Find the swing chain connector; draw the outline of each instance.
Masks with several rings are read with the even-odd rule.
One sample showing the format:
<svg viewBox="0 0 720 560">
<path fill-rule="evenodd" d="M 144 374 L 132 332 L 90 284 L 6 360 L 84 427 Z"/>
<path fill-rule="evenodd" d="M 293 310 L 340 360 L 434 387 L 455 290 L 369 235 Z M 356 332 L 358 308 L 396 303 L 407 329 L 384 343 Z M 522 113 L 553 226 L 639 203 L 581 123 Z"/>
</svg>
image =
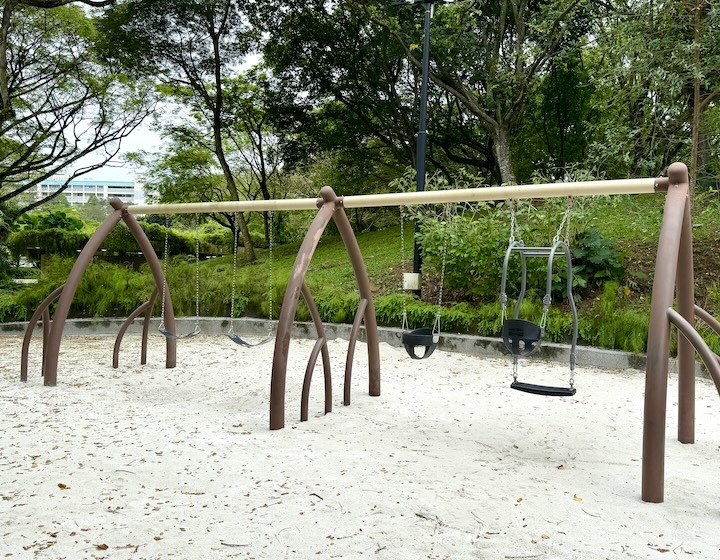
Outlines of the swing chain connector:
<svg viewBox="0 0 720 560">
<path fill-rule="evenodd" d="M 548 293 L 543 296 L 543 312 L 540 320 L 539 325 L 543 332 L 544 332 L 546 326 L 549 309 L 550 305 L 551 305 L 552 299 L 551 295 Z"/>
<path fill-rule="evenodd" d="M 501 320 L 504 321 L 507 317 L 507 306 L 508 298 L 506 293 L 502 292 L 500 295 L 501 313 Z"/>
<path fill-rule="evenodd" d="M 511 218 L 511 224 L 509 240 L 510 247 L 513 243 L 517 242 L 520 246 L 524 246 L 519 225 L 517 221 L 517 200 L 512 198 L 510 202 Z"/>
<path fill-rule="evenodd" d="M 518 380 L 518 356 L 514 354 L 513 359 L 513 369 L 512 373 L 513 377 L 513 382 L 517 382 Z"/>
<path fill-rule="evenodd" d="M 436 314 L 435 321 L 433 326 L 432 333 L 432 339 L 434 344 L 437 344 L 439 341 L 441 329 L 441 312 L 439 308 Z"/>
<path fill-rule="evenodd" d="M 570 195 L 567 199 L 567 203 L 563 217 L 556 233 L 553 239 L 553 246 L 557 244 L 561 239 L 561 235 L 564 233 L 563 242 L 564 240 L 565 245 L 569 247 L 570 230 L 570 218 L 574 203 L 574 198 Z"/>
<path fill-rule="evenodd" d="M 576 357 L 574 352 L 571 352 L 570 357 L 570 367 L 569 386 L 571 389 L 574 388 L 575 369 L 576 361 Z"/>
</svg>

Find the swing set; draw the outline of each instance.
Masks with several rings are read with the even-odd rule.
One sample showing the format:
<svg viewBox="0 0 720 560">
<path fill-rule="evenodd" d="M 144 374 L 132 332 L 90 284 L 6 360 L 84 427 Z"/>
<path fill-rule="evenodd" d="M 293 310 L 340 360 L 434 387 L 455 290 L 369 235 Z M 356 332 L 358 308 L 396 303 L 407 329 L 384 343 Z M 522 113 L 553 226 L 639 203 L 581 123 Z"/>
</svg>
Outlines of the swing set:
<svg viewBox="0 0 720 560">
<path fill-rule="evenodd" d="M 504 345 L 513 357 L 513 381 L 510 388 L 528 393 L 547 396 L 573 396 L 577 392 L 574 386 L 575 364 L 576 358 L 575 353 L 578 335 L 578 319 L 573 292 L 572 260 L 569 247 L 570 227 L 570 215 L 572 208 L 572 198 L 568 197 L 566 209 L 551 246 L 547 247 L 526 247 L 521 237 L 520 229 L 517 224 L 517 203 L 514 199 L 510 202 L 511 214 L 510 236 L 502 270 L 500 298 L 502 321 L 502 338 Z M 571 312 L 573 329 L 570 351 L 570 373 L 567 387 L 540 385 L 518 381 L 518 363 L 520 357 L 528 357 L 536 353 L 541 347 L 544 337 L 547 318 L 552 299 L 553 265 L 556 257 L 564 257 L 566 264 L 566 294 Z M 538 323 L 519 318 L 520 312 L 527 288 L 527 257 L 547 258 L 545 294 L 543 298 L 542 314 Z M 521 256 L 521 271 L 520 290 L 515 306 L 513 317 L 508 319 L 507 312 L 508 297 L 506 291 L 509 263 L 514 254 Z M 560 239 L 564 231 L 564 240 Z"/>
<path fill-rule="evenodd" d="M 167 277 L 169 254 L 169 232 L 170 226 L 169 215 L 166 215 L 164 245 L 162 261 L 162 273 L 163 277 L 162 288 L 160 323 L 157 331 L 170 340 L 181 340 L 194 337 L 201 334 L 200 319 L 200 248 L 199 235 L 195 234 L 194 275 L 194 304 L 195 310 L 193 330 L 183 335 L 179 335 L 167 328 L 165 322 L 167 296 L 169 292 L 167 284 Z M 241 346 L 249 348 L 267 343 L 273 339 L 273 332 L 272 327 L 267 336 L 259 341 L 254 343 L 242 338 L 234 329 L 234 325 L 237 294 L 237 280 L 239 236 L 238 229 L 238 213 L 234 213 L 233 226 L 233 259 L 231 289 L 231 305 L 228 331 L 227 336 L 231 341 Z M 270 212 L 269 247 L 269 287 L 268 291 L 269 305 L 269 320 L 272 325 L 273 318 L 273 222 L 274 212 Z M 194 229 L 197 233 L 199 222 L 198 213 L 195 213 L 194 222 Z"/>
<path fill-rule="evenodd" d="M 238 248 L 239 244 L 238 239 L 239 235 L 238 226 L 238 213 L 236 212 L 233 219 L 233 260 L 231 290 L 231 306 L 229 324 L 229 329 L 226 336 L 233 342 L 243 347 L 249 348 L 265 344 L 273 339 L 274 335 L 272 327 L 265 338 L 253 343 L 243 338 L 234 330 L 235 310 L 237 291 Z M 270 211 L 269 216 L 270 221 L 268 234 L 269 260 L 269 281 L 268 294 L 269 306 L 268 319 L 271 325 L 273 321 L 273 244 L 274 212 Z"/>
<path fill-rule="evenodd" d="M 380 394 L 379 340 L 371 289 L 360 250 L 344 209 L 483 201 L 667 192 L 655 269 L 647 350 L 642 469 L 642 500 L 661 503 L 664 498 L 664 463 L 670 328 L 672 324 L 684 335 L 678 338 L 679 387 L 678 438 L 683 443 L 694 443 L 695 379 L 695 353 L 699 354 L 720 393 L 720 361 L 695 330 L 694 321 L 698 317 L 720 335 L 720 322 L 694 303 L 692 233 L 687 166 L 676 162 L 668 170 L 668 178 L 655 178 L 565 183 L 338 197 L 329 186 L 321 189 L 319 199 L 308 199 L 129 206 L 117 199 L 110 200 L 114 211 L 101 225 L 82 250 L 65 283 L 46 298 L 31 317 L 23 342 L 21 358 L 21 380 L 27 380 L 27 355 L 30 338 L 38 321 L 43 320 L 43 373 L 45 386 L 56 386 L 59 354 L 63 330 L 73 298 L 85 270 L 106 237 L 121 219 L 125 222 L 146 257 L 156 285 L 154 294 L 128 318 L 120 332 L 136 317 L 145 312 L 144 338 L 154 301 L 160 291 L 165 298 L 164 324 L 168 332 L 176 333 L 172 302 L 160 261 L 133 215 L 216 212 L 317 210 L 316 215 L 301 245 L 285 291 L 275 337 L 270 390 L 270 430 L 284 428 L 285 388 L 290 340 L 299 298 L 301 294 L 307 303 L 317 331 L 317 339 L 306 368 L 301 404 L 301 420 L 307 420 L 307 398 L 315 362 L 322 354 L 325 378 L 325 412 L 332 411 L 332 387 L 326 337 L 310 292 L 305 283 L 305 276 L 321 235 L 331 220 L 335 223 L 347 249 L 360 292 L 360 301 L 349 339 L 345 373 L 344 405 L 350 404 L 350 387 L 354 349 L 363 323 L 368 355 L 368 392 L 372 397 Z M 515 321 L 520 319 L 516 308 L 512 318 L 505 318 L 507 344 L 511 353 L 533 352 L 543 339 L 543 319 L 532 329 L 523 325 L 514 330 Z M 539 256 L 547 257 L 549 270 L 557 254 L 566 256 L 568 301 L 572 302 L 569 253 L 565 240 L 555 242 L 551 248 L 526 247 L 511 239 L 506 257 L 517 253 L 522 258 Z M 176 338 L 166 337 L 166 367 L 175 368 Z M 57 301 L 55 317 L 50 322 L 49 307 Z M 570 386 L 562 388 L 565 395 L 573 389 L 571 375 Z M 677 311 L 672 307 L 677 292 Z"/>
<path fill-rule="evenodd" d="M 510 200 L 511 218 L 510 236 L 502 270 L 500 295 L 502 326 L 502 339 L 505 347 L 513 358 L 513 381 L 510 388 L 528 393 L 547 396 L 573 396 L 577 392 L 574 386 L 575 364 L 575 352 L 578 335 L 578 319 L 572 288 L 572 260 L 569 247 L 570 219 L 573 203 L 572 197 L 568 197 L 564 214 L 550 247 L 525 247 L 517 221 L 517 199 Z M 519 358 L 532 356 L 540 349 L 545 333 L 546 320 L 552 300 L 553 266 L 555 259 L 564 256 L 566 263 L 566 292 L 572 318 L 573 330 L 570 351 L 569 387 L 547 386 L 518 381 Z M 449 237 L 449 226 L 452 219 L 452 206 L 445 203 L 443 212 L 440 280 L 438 287 L 438 301 L 433 328 L 423 327 L 413 330 L 409 330 L 406 298 L 402 298 L 402 343 L 408 355 L 413 359 L 419 360 L 429 358 L 437 347 L 441 334 L 441 321 L 443 294 Z M 519 317 L 527 289 L 527 257 L 546 257 L 546 291 L 543 300 L 543 309 L 539 324 Z M 517 298 L 513 318 L 507 316 L 508 297 L 506 291 L 509 263 L 513 254 L 519 254 L 521 258 L 520 292 Z M 401 263 L 405 264 L 405 236 L 404 232 L 405 214 L 404 207 L 400 205 L 400 233 Z M 407 289 L 410 282 L 406 282 L 403 272 L 403 288 Z M 418 353 L 418 347 L 424 350 Z"/>
</svg>

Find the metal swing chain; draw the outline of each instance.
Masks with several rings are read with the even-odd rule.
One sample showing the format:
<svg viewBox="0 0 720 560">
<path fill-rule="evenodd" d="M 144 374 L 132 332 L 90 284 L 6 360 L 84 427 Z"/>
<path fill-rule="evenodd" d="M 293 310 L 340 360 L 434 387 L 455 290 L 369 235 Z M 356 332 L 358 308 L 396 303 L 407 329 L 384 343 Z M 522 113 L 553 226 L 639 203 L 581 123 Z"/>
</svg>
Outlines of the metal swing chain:
<svg viewBox="0 0 720 560">
<path fill-rule="evenodd" d="M 569 247 L 570 227 L 570 218 L 573 206 L 574 200 L 571 196 L 567 198 L 566 207 L 561 221 L 556 232 L 552 242 L 553 247 L 559 242 L 561 241 L 561 236 L 564 232 L 564 237 L 562 240 L 567 248 Z M 545 330 L 549 308 L 552 302 L 552 298 L 550 293 L 547 293 L 543 298 L 543 313 L 539 325 L 542 330 Z"/>
<path fill-rule="evenodd" d="M 399 209 L 400 211 L 400 242 L 401 252 L 401 274 L 404 275 L 405 263 L 405 251 L 404 228 L 405 215 L 404 210 L 404 205 L 400 205 Z M 405 331 L 409 330 L 407 311 L 407 304 L 404 292 L 403 278 L 401 278 L 401 289 L 403 290 L 402 297 L 402 320 L 401 329 Z"/>
<path fill-rule="evenodd" d="M 199 269 L 200 257 L 200 238 L 198 230 L 199 224 L 199 217 L 198 213 L 195 213 L 194 221 L 195 237 L 195 299 L 195 331 L 198 331 L 200 327 L 199 323 L 200 315 L 200 273 Z"/>
<path fill-rule="evenodd" d="M 435 321 L 432 332 L 433 337 L 439 336 L 441 329 L 441 322 L 442 308 L 444 285 L 449 237 L 449 221 L 451 217 L 450 204 L 445 204 L 445 220 L 443 234 L 444 239 L 443 242 L 442 254 L 441 275 L 439 285 L 439 291 L 438 302 Z"/>
<path fill-rule="evenodd" d="M 519 225 L 517 221 L 517 199 L 510 199 L 510 211 L 511 215 L 510 232 L 508 246 L 512 246 L 516 242 L 521 246 L 525 246 L 522 239 Z M 508 299 L 506 293 L 500 293 L 501 315 L 501 321 L 505 321 L 507 317 L 507 303 Z"/>
<path fill-rule="evenodd" d="M 162 268 L 163 276 L 163 280 L 161 304 L 161 315 L 159 329 L 161 331 L 165 331 L 165 309 L 166 301 L 167 279 L 168 246 L 169 230 L 169 215 L 165 215 L 165 235 L 164 240 L 163 263 Z"/>
<path fill-rule="evenodd" d="M 269 218 L 270 221 L 269 226 L 269 264 L 270 268 L 269 273 L 269 321 L 273 321 L 273 254 L 274 236 L 273 232 L 274 226 L 274 211 L 269 211 Z"/>
<path fill-rule="evenodd" d="M 517 221 L 517 199 L 512 199 L 510 203 L 511 217 L 511 223 L 509 243 L 511 245 L 517 241 L 521 246 L 525 244 L 522 239 L 519 225 Z"/>
<path fill-rule="evenodd" d="M 569 246 L 570 228 L 570 217 L 574 202 L 574 198 L 571 196 L 567 198 L 567 203 L 563 217 L 556 233 L 553 239 L 553 246 L 561 240 L 561 235 L 564 230 L 564 238 L 563 240 L 567 246 Z"/>
<path fill-rule="evenodd" d="M 238 233 L 237 229 L 238 219 L 238 213 L 235 211 L 233 221 L 233 231 L 234 235 L 233 246 L 233 264 L 231 286 L 231 299 L 230 322 L 228 336 L 234 334 L 234 319 L 235 309 L 236 287 L 237 256 L 238 248 Z"/>
</svg>

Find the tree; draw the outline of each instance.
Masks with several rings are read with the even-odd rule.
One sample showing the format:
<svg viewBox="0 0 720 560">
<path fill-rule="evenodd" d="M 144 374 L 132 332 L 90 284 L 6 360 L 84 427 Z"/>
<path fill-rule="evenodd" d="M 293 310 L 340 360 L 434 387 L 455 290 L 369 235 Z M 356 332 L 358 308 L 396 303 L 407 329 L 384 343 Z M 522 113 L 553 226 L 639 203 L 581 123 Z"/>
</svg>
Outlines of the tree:
<svg viewBox="0 0 720 560">
<path fill-rule="evenodd" d="M 227 93 L 226 134 L 234 149 L 238 165 L 234 166 L 246 177 L 246 192 L 248 198 L 255 198 L 255 187 L 259 190 L 260 196 L 265 200 L 277 198 L 280 193 L 278 187 L 283 160 L 283 156 L 279 140 L 275 133 L 272 121 L 271 108 L 284 98 L 275 81 L 258 67 L 247 72 L 226 80 L 225 85 Z M 268 212 L 264 212 L 264 233 L 266 242 L 269 243 L 270 223 Z"/>
<path fill-rule="evenodd" d="M 11 221 L 20 214 L 39 206 L 63 192 L 73 179 L 102 166 L 119 152 L 121 141 L 139 125 L 152 109 L 153 99 L 141 83 L 130 83 L 118 72 L 98 59 L 94 49 L 97 37 L 93 19 L 80 7 L 71 2 L 56 0 L 8 0 L 3 3 L 0 34 L 0 204 Z M 62 172 L 67 178 L 65 184 L 56 192 L 43 199 L 29 201 L 23 196 L 44 180 Z M 99 157 L 95 163 L 84 165 L 81 160 L 91 154 Z M 102 6 L 109 3 L 89 1 L 81 2 L 88 6 Z"/>
<path fill-rule="evenodd" d="M 287 162 L 292 166 L 333 159 L 343 169 L 338 172 L 340 184 L 333 184 L 347 194 L 379 189 L 415 162 L 415 135 L 417 128 L 417 110 L 420 87 L 420 71 L 405 58 L 403 49 L 389 30 L 372 22 L 362 10 L 348 8 L 347 3 L 278 1 L 263 4 L 266 9 L 264 24 L 269 37 L 264 49 L 264 60 L 285 91 L 294 92 L 293 107 L 285 106 L 281 111 L 290 118 L 282 119 L 278 126 L 289 133 L 285 149 Z M 485 175 L 493 175 L 495 162 L 485 134 L 474 117 L 453 97 L 444 91 L 432 89 L 429 101 L 432 140 L 428 154 L 429 166 L 451 176 L 460 167 L 475 168 Z"/>
<path fill-rule="evenodd" d="M 111 206 L 104 200 L 99 199 L 96 195 L 90 195 L 87 200 L 82 206 L 78 208 L 78 213 L 83 220 L 101 222 L 111 213 Z"/>
<path fill-rule="evenodd" d="M 583 168 L 591 135 L 591 125 L 598 120 L 592 105 L 595 90 L 591 81 L 591 66 L 587 65 L 585 58 L 587 49 L 578 47 L 567 51 L 551 62 L 547 72 L 540 76 L 528 97 L 527 108 L 519 123 L 513 141 L 513 162 L 520 183 L 529 182 L 535 174 L 554 179 L 564 178 L 578 167 Z"/>
<path fill-rule="evenodd" d="M 716 40 L 720 26 L 720 4 L 715 0 L 662 1 L 658 0 L 614 1 L 596 32 L 597 58 L 602 60 L 593 73 L 597 91 L 596 108 L 602 116 L 596 128 L 596 139 L 589 156 L 611 176 L 653 176 L 659 174 L 675 159 L 689 157 L 692 186 L 698 176 L 703 115 L 720 95 L 720 43 Z"/>
<path fill-rule="evenodd" d="M 442 7 L 437 10 L 433 27 L 430 78 L 436 86 L 454 97 L 474 116 L 491 140 L 502 183 L 516 183 L 516 174 L 512 164 L 511 144 L 512 136 L 525 108 L 535 80 L 547 70 L 552 60 L 567 48 L 575 45 L 588 31 L 587 3 L 581 0 L 550 0 L 545 2 L 526 0 L 502 0 L 497 3 L 472 0 Z M 417 68 L 422 67 L 414 46 L 421 42 L 407 14 L 391 15 L 383 3 L 367 0 L 354 3 L 357 9 L 364 10 L 368 18 L 389 30 L 403 48 L 408 59 Z"/>
<path fill-rule="evenodd" d="M 206 122 L 211 132 L 211 148 L 223 175 L 231 200 L 241 200 L 237 179 L 227 156 L 224 132 L 226 128 L 226 85 L 223 77 L 233 75 L 248 53 L 252 52 L 258 40 L 258 33 L 248 20 L 253 16 L 254 3 L 249 1 L 221 0 L 129 0 L 111 8 L 102 25 L 106 55 L 138 76 L 154 76 L 162 83 L 164 92 L 193 111 Z M 256 258 L 245 218 L 240 214 L 239 225 L 247 259 L 251 261 Z"/>
</svg>

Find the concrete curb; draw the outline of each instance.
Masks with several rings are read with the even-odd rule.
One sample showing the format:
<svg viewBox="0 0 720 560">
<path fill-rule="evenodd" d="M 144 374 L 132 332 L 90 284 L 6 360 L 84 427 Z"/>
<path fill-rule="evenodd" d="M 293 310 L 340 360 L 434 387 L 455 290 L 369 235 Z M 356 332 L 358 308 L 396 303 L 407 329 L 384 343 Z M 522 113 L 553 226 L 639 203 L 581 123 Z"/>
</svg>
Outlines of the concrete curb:
<svg viewBox="0 0 720 560">
<path fill-rule="evenodd" d="M 647 356 L 631 353 L 578 345 L 576 352 L 576 365 L 621 370 L 637 370 L 644 373 Z M 494 357 L 509 357 L 501 339 L 460 334 L 442 333 L 439 348 L 445 351 L 462 353 L 475 356 Z M 101 335 L 116 335 L 124 320 L 117 318 L 73 319 L 66 322 L 64 336 Z M 243 335 L 263 337 L 275 326 L 270 321 L 250 318 L 241 318 L 234 321 L 235 330 Z M 569 345 L 550 343 L 545 343 L 533 358 L 550 362 L 569 363 Z M 202 333 L 209 336 L 225 336 L 229 327 L 229 318 L 204 317 L 199 320 Z M 402 344 L 402 329 L 390 327 L 379 327 L 379 340 L 399 348 Z M 27 322 L 0 323 L 0 336 L 23 336 L 27 327 Z M 325 327 L 328 338 L 349 338 L 352 325 L 326 323 Z M 296 322 L 293 337 L 315 339 L 314 325 L 309 322 Z M 176 318 L 178 333 L 190 332 L 193 328 L 195 319 L 190 317 Z M 141 335 L 142 321 L 138 320 L 128 330 L 128 335 Z M 154 318 L 151 323 L 151 333 L 156 333 L 160 318 Z M 41 336 L 43 329 L 39 325 L 33 336 Z M 676 370 L 674 358 L 671 362 L 671 371 Z M 697 369 L 702 375 L 706 375 L 698 363 Z M 364 340 L 364 331 L 361 330 L 360 340 Z"/>
</svg>

